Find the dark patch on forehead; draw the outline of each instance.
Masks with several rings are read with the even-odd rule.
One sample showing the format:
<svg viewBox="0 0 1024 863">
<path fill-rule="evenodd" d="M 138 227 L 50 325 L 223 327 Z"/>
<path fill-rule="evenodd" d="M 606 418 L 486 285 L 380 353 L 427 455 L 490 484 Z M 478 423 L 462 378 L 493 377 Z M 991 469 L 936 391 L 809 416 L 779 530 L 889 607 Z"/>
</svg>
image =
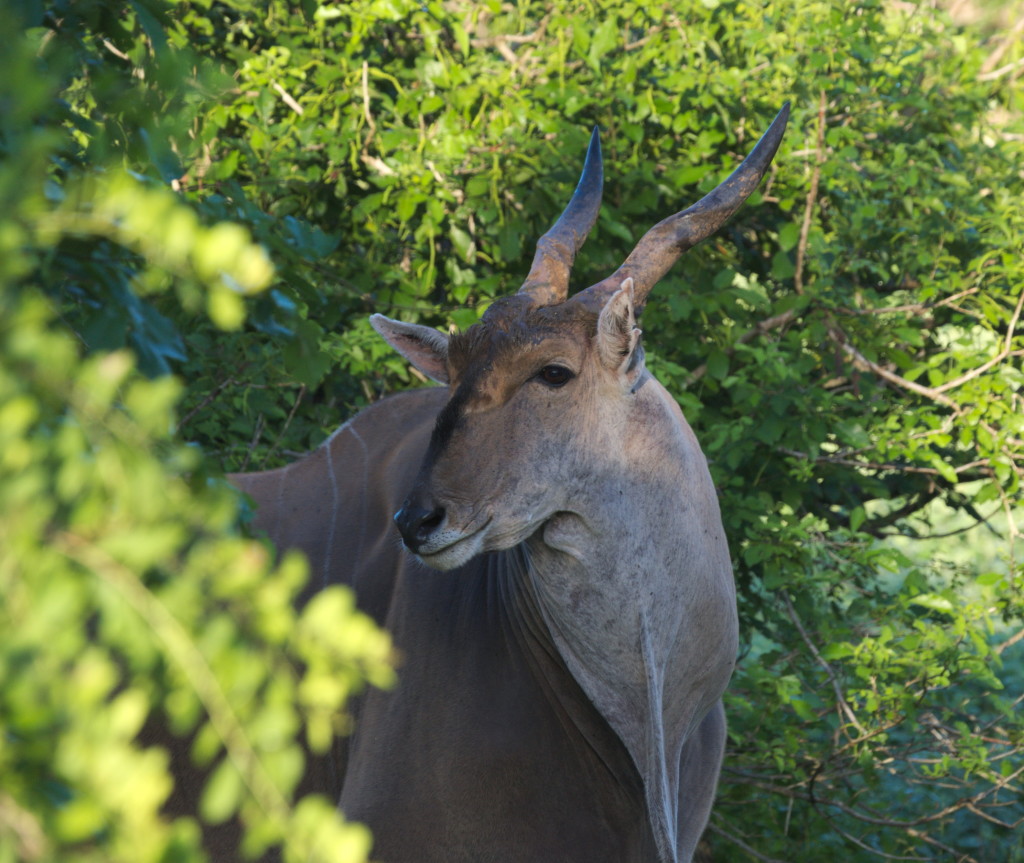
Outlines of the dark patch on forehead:
<svg viewBox="0 0 1024 863">
<path fill-rule="evenodd" d="M 464 332 L 453 334 L 449 344 L 449 360 L 456 383 L 453 395 L 437 417 L 426 459 L 430 464 L 443 453 L 463 419 L 468 405 L 478 393 L 480 383 L 494 370 L 523 350 L 556 336 L 582 342 L 596 331 L 597 316 L 579 304 L 569 303 L 537 307 L 530 296 L 518 294 L 498 299 L 485 313 L 482 319 Z"/>
<path fill-rule="evenodd" d="M 498 299 L 486 312 L 481 321 L 464 332 L 452 335 L 449 348 L 449 360 L 459 378 L 469 370 L 478 369 L 485 372 L 491 369 L 504 357 L 552 337 L 559 336 L 581 341 L 588 339 L 596 329 L 597 316 L 576 303 L 566 303 L 537 307 L 529 296 L 518 294 Z"/>
</svg>

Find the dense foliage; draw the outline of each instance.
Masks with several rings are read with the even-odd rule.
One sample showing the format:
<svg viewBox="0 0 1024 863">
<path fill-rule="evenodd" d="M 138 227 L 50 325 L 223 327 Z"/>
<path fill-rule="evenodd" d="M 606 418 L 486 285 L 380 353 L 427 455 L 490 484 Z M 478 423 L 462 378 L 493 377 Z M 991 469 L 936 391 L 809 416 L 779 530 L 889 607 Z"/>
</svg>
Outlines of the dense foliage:
<svg viewBox="0 0 1024 863">
<path fill-rule="evenodd" d="M 345 726 L 344 702 L 367 679 L 381 686 L 391 682 L 389 639 L 355 609 L 350 591 L 324 590 L 298 613 L 292 603 L 307 578 L 305 561 L 289 556 L 275 566 L 271 549 L 241 535 L 237 494 L 205 466 L 203 453 L 173 432 L 183 386 L 165 372 L 186 358 L 182 324 L 196 315 L 212 330 L 237 328 L 246 314 L 242 296 L 265 290 L 275 275 L 269 259 L 245 229 L 198 210 L 140 172 L 126 169 L 143 157 L 130 151 L 154 132 L 140 122 L 153 114 L 160 88 L 129 139 L 117 140 L 112 117 L 90 119 L 96 96 L 119 100 L 121 121 L 137 108 L 130 77 L 84 85 L 83 73 L 105 74 L 95 50 L 125 25 L 119 12 L 97 33 L 31 29 L 2 56 L 0 201 L 0 573 L 0 861 L 186 861 L 203 859 L 195 817 L 170 820 L 159 814 L 172 789 L 166 750 L 141 743 L 161 724 L 191 738 L 191 754 L 210 773 L 196 815 L 215 825 L 240 814 L 250 851 L 280 844 L 287 860 L 365 861 L 371 840 L 364 827 L 345 824 L 326 797 L 295 797 L 307 747 L 322 752 Z M 145 54 L 151 49 L 129 29 L 125 33 Z"/>
<path fill-rule="evenodd" d="M 656 290 L 642 320 L 652 368 L 680 401 L 712 464 L 735 561 L 744 627 L 744 653 L 728 698 L 730 750 L 709 837 L 718 860 L 1024 859 L 1022 779 L 1022 567 L 1016 545 L 1024 451 L 1022 142 L 1020 30 L 960 28 L 930 4 L 831 0 L 636 3 L 623 0 L 487 3 L 380 0 L 354 4 L 62 0 L 13 3 L 3 31 L 22 34 L 0 58 L 0 356 L 0 626 L 11 635 L 0 644 L 0 859 L 191 859 L 195 825 L 153 826 L 168 784 L 163 760 L 132 741 L 151 709 L 164 711 L 178 730 L 201 728 L 195 754 L 209 762 L 227 749 L 198 814 L 217 821 L 242 808 L 252 846 L 346 830 L 316 799 L 292 806 L 300 718 L 318 749 L 343 725 L 339 706 L 361 675 L 386 683 L 387 644 L 333 592 L 298 615 L 287 603 L 302 581 L 300 561 L 273 568 L 263 547 L 238 537 L 235 499 L 216 471 L 277 465 L 309 449 L 365 402 L 420 381 L 372 335 L 364 319 L 372 310 L 444 326 L 468 327 L 495 297 L 516 289 L 541 234 L 570 194 L 592 125 L 601 126 L 606 162 L 605 209 L 574 271 L 578 287 L 610 273 L 644 229 L 714 186 L 744 155 L 785 99 L 794 102 L 790 130 L 764 187 L 717 237 L 691 252 Z M 359 859 L 366 837 L 350 831 L 338 859 Z"/>
</svg>

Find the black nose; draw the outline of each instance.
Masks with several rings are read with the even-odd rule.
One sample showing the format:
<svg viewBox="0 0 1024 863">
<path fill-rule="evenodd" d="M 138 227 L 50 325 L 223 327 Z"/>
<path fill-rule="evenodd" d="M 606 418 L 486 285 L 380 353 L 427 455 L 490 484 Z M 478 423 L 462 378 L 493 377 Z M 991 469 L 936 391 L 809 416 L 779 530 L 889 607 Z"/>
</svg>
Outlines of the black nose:
<svg viewBox="0 0 1024 863">
<path fill-rule="evenodd" d="M 441 506 L 429 510 L 425 508 L 407 503 L 394 515 L 394 520 L 408 549 L 415 553 L 444 520 L 445 511 Z"/>
</svg>

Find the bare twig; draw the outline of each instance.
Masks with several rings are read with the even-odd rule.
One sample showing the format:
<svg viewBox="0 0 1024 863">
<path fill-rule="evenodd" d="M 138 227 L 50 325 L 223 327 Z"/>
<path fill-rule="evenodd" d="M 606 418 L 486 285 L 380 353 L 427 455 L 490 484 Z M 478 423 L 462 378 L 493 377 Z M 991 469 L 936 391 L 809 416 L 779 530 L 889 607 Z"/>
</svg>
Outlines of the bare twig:
<svg viewBox="0 0 1024 863">
<path fill-rule="evenodd" d="M 383 176 L 393 176 L 397 173 L 379 157 L 363 154 L 360 159 L 370 167 L 376 170 Z"/>
<path fill-rule="evenodd" d="M 276 81 L 272 82 L 272 86 L 278 93 L 287 106 L 300 116 L 304 114 L 304 110 L 300 104 Z"/>
<path fill-rule="evenodd" d="M 953 389 L 974 378 L 979 376 L 989 369 L 1005 360 L 1011 354 L 1013 337 L 1024 303 L 1024 291 L 1022 289 L 1007 329 L 1003 347 L 996 356 L 985 363 L 953 380 L 946 382 L 935 388 L 935 392 L 944 392 Z"/>
<path fill-rule="evenodd" d="M 900 533 L 899 535 L 908 540 L 927 540 L 944 539 L 971 531 L 983 524 L 994 530 L 990 524 L 992 518 L 1001 507 L 998 507 L 986 517 L 976 510 L 971 511 L 970 517 L 974 519 L 971 523 L 958 528 L 938 533 L 926 533 L 916 534 Z M 893 535 L 875 533 L 874 535 L 883 536 Z"/>
<path fill-rule="evenodd" d="M 231 377 L 219 384 L 182 418 L 178 422 L 177 427 L 179 432 L 185 427 L 196 414 L 215 400 L 223 390 L 232 385 L 240 383 Z"/>
<path fill-rule="evenodd" d="M 1011 823 L 1006 822 L 996 817 L 972 804 L 966 807 L 971 813 L 1000 827 L 1009 830 L 1013 830 L 1024 822 L 1024 816 Z"/>
<path fill-rule="evenodd" d="M 777 451 L 787 455 L 820 464 L 831 464 L 869 470 L 919 474 L 938 477 L 944 475 L 939 470 L 932 468 L 886 463 L 878 463 L 837 456 L 820 456 L 813 458 L 807 453 L 778 446 Z M 980 459 L 951 468 L 958 474 L 988 465 L 989 459 Z M 981 472 L 990 477 L 993 472 L 991 468 Z"/>
<path fill-rule="evenodd" d="M 1004 34 L 999 43 L 991 52 L 980 68 L 978 80 L 985 81 L 999 77 L 1003 70 L 995 70 L 995 66 L 999 63 L 1007 51 L 1024 30 L 1024 17 L 1020 17 L 1013 28 Z"/>
<path fill-rule="evenodd" d="M 907 828 L 905 832 L 912 837 L 935 847 L 955 857 L 957 863 L 980 863 L 975 857 L 959 851 L 943 843 L 926 833 L 912 828 Z"/>
<path fill-rule="evenodd" d="M 810 652 L 829 678 L 841 713 L 845 716 L 848 722 L 863 736 L 867 733 L 846 700 L 839 682 L 831 666 L 822 656 L 806 631 L 797 613 L 791 598 L 787 592 L 783 596 L 787 613 Z"/>
<path fill-rule="evenodd" d="M 803 294 L 803 276 L 806 250 L 813 213 L 817 200 L 821 169 L 825 159 L 825 133 L 827 100 L 824 88 L 820 92 L 817 131 L 817 145 L 815 163 L 812 172 L 809 192 L 806 200 L 797 249 L 794 276 L 794 289 L 799 294 Z"/>
<path fill-rule="evenodd" d="M 1024 628 L 1022 628 L 1013 635 L 994 649 L 996 653 L 1001 655 L 1005 650 L 1024 639 Z"/>
<path fill-rule="evenodd" d="M 727 831 L 714 823 L 709 823 L 707 829 L 738 847 L 746 853 L 763 863 L 787 863 L 784 861 L 769 857 L 760 853 L 738 837 Z"/>
<path fill-rule="evenodd" d="M 536 29 L 529 34 L 517 34 L 497 35 L 472 39 L 470 44 L 476 49 L 494 48 L 512 68 L 513 76 L 517 75 L 522 67 L 527 64 L 532 55 L 525 51 L 521 57 L 510 47 L 533 43 L 543 43 L 547 35 L 547 29 L 552 13 L 548 13 L 539 23 Z"/>
<path fill-rule="evenodd" d="M 853 362 L 854 366 L 864 371 L 869 371 L 889 382 L 903 389 L 916 393 L 950 408 L 959 414 L 961 410 L 958 404 L 933 388 L 926 387 L 906 379 L 868 359 L 848 342 L 844 335 L 834 327 L 829 327 L 830 333 L 834 340 Z"/>
<path fill-rule="evenodd" d="M 361 78 L 363 109 L 364 117 L 370 130 L 370 135 L 364 145 L 364 149 L 376 132 L 376 125 L 371 112 L 368 82 L 368 64 L 365 60 L 362 65 Z"/>
<path fill-rule="evenodd" d="M 856 309 L 840 308 L 835 310 L 841 314 L 861 316 L 868 315 L 879 315 L 891 313 L 912 313 L 922 315 L 947 305 L 951 305 L 961 299 L 980 292 L 980 288 L 974 287 L 957 293 L 931 304 L 916 303 L 890 307 L 882 306 L 863 309 Z"/>
<path fill-rule="evenodd" d="M 244 460 L 239 470 L 241 472 L 245 472 L 252 458 L 253 453 L 262 434 L 265 421 L 264 415 L 260 413 L 257 418 L 256 426 Z"/>
<path fill-rule="evenodd" d="M 0 835 L 13 836 L 15 858 L 29 863 L 50 856 L 50 850 L 46 835 L 35 814 L 19 805 L 15 799 L 6 793 L 0 793 Z"/>
<path fill-rule="evenodd" d="M 937 811 L 909 820 L 905 820 L 883 817 L 835 799 L 827 798 L 791 787 L 775 785 L 735 771 L 724 771 L 737 778 L 731 780 L 782 796 L 802 800 L 817 806 L 824 806 L 836 809 L 857 820 L 873 825 L 901 829 L 906 831 L 943 820 L 953 814 L 972 805 L 976 806 L 984 802 L 985 798 L 1004 788 L 1024 772 L 1024 765 L 1004 777 L 1000 777 L 988 787 L 973 795 L 961 799 Z"/>
<path fill-rule="evenodd" d="M 1024 57 L 987 73 L 979 74 L 978 81 L 988 81 L 995 80 L 1011 72 L 1024 66 Z"/>
<path fill-rule="evenodd" d="M 127 61 L 131 59 L 128 55 L 121 51 L 107 39 L 104 39 L 102 43 L 105 48 L 112 54 L 120 59 Z"/>
<path fill-rule="evenodd" d="M 828 331 L 833 340 L 851 359 L 855 367 L 871 372 L 902 389 L 916 393 L 951 409 L 955 416 L 961 416 L 965 412 L 963 407 L 936 388 L 923 386 L 907 379 L 871 361 L 850 344 L 843 332 L 837 326 L 829 326 Z M 1024 477 L 1024 471 L 1017 463 L 1017 457 L 1003 446 L 1001 450 L 1006 457 L 1011 467 L 1020 477 Z M 988 423 L 978 420 L 978 426 L 986 430 L 994 439 L 1000 437 L 996 429 Z M 1014 437 L 1006 437 L 1007 444 L 1017 447 L 1024 447 L 1024 440 Z"/>
<path fill-rule="evenodd" d="M 761 321 L 752 328 L 739 336 L 734 343 L 722 351 L 728 356 L 732 356 L 735 352 L 737 346 L 748 343 L 757 336 L 785 326 L 795 317 L 795 310 L 791 309 Z M 707 373 L 707 364 L 702 364 L 690 372 L 686 385 L 691 385 L 702 378 Z"/>
<path fill-rule="evenodd" d="M 502 57 L 512 68 L 513 77 L 518 73 L 519 62 L 515 54 L 504 40 L 499 39 L 494 42 L 495 48 Z"/>
<path fill-rule="evenodd" d="M 926 861 L 930 859 L 915 854 L 901 855 L 891 854 L 872 847 L 846 830 L 841 827 L 826 813 L 819 812 L 835 831 L 846 840 L 866 851 L 887 860 L 906 861 Z M 967 863 L 962 860 L 957 863 Z M 908 829 L 908 833 L 913 832 Z"/>
<path fill-rule="evenodd" d="M 261 468 L 266 466 L 267 462 L 279 445 L 288 429 L 296 413 L 299 406 L 307 391 L 306 385 L 302 384 L 299 389 L 290 411 L 283 426 L 272 444 L 268 449 L 261 463 Z"/>
<path fill-rule="evenodd" d="M 942 487 L 935 483 L 929 483 L 927 489 L 918 491 L 909 496 L 906 503 L 884 515 L 876 516 L 866 521 L 865 525 L 862 525 L 862 531 L 877 537 L 884 536 L 883 530 L 907 517 L 919 512 L 933 500 L 941 496 L 943 491 Z"/>
</svg>

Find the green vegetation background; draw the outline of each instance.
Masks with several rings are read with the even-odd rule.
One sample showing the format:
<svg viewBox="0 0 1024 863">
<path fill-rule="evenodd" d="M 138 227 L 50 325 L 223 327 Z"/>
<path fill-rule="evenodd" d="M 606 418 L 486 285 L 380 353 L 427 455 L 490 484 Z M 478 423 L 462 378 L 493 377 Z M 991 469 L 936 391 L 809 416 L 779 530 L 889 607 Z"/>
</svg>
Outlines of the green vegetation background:
<svg viewBox="0 0 1024 863">
<path fill-rule="evenodd" d="M 1023 860 L 1022 573 L 1018 527 L 1024 438 L 1021 314 L 1024 295 L 1023 11 L 1011 4 L 971 24 L 925 2 L 629 0 L 327 3 L 13 0 L 0 15 L 0 394 L 0 861 L 181 861 L 201 859 L 198 824 L 241 816 L 250 853 L 282 843 L 287 860 L 364 861 L 371 839 L 319 797 L 296 797 L 305 743 L 320 752 L 345 728 L 344 700 L 362 685 L 390 685 L 389 643 L 337 588 L 296 612 L 305 564 L 245 537 L 238 502 L 221 471 L 277 466 L 309 450 L 365 403 L 421 381 L 369 331 L 371 311 L 444 326 L 469 327 L 495 297 L 516 289 L 541 234 L 571 194 L 592 125 L 601 127 L 607 166 L 603 213 L 574 270 L 580 288 L 611 272 L 647 227 L 708 191 L 743 157 L 784 100 L 793 100 L 791 128 L 764 186 L 717 237 L 688 254 L 656 291 L 642 321 L 652 368 L 679 400 L 711 460 L 735 561 L 744 633 L 741 662 L 728 696 L 730 749 L 708 838 L 715 860 Z M 171 785 L 165 752 L 138 743 L 147 721 L 196 735 L 192 755 L 212 772 L 193 819 L 160 818 Z"/>
</svg>

